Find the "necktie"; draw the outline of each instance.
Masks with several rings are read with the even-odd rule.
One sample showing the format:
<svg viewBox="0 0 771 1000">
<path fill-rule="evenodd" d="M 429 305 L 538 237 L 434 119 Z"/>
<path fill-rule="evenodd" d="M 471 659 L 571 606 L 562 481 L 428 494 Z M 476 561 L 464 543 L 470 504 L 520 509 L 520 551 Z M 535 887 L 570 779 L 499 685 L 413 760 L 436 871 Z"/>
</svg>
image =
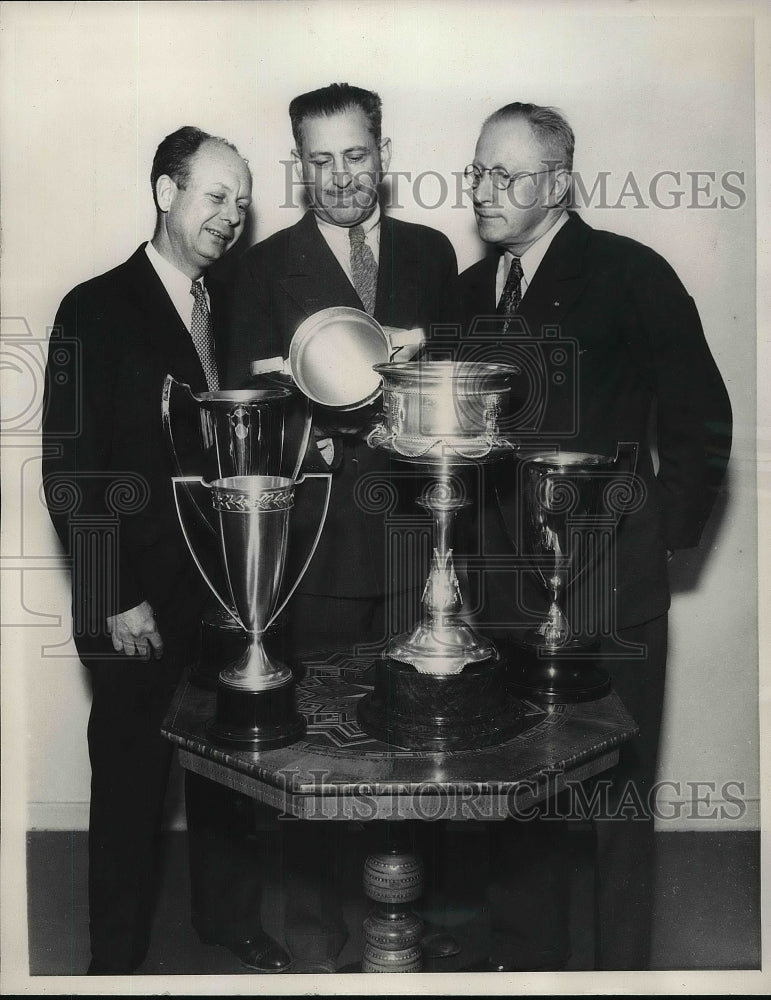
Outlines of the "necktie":
<svg viewBox="0 0 771 1000">
<path fill-rule="evenodd" d="M 349 229 L 350 249 L 350 260 L 354 286 L 367 314 L 373 315 L 375 303 L 377 279 L 377 264 L 371 249 L 366 245 L 364 230 L 360 224 Z"/>
<path fill-rule="evenodd" d="M 203 368 L 209 390 L 216 391 L 219 387 L 218 373 L 214 356 L 213 336 L 211 318 L 204 289 L 201 283 L 193 280 L 191 287 L 191 292 L 195 300 L 192 313 L 191 324 L 191 336 Z"/>
<path fill-rule="evenodd" d="M 522 299 L 521 282 L 523 271 L 519 257 L 513 257 L 506 281 L 498 305 L 498 313 L 505 317 L 503 332 L 507 330 L 511 319 L 517 312 Z"/>
</svg>

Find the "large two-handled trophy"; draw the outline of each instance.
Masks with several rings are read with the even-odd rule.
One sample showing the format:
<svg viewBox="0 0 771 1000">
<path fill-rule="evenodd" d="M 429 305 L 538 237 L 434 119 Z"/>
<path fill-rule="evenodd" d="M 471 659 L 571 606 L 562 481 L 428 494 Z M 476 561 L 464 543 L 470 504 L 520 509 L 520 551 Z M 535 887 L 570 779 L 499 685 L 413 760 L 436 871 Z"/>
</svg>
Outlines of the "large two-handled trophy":
<svg viewBox="0 0 771 1000">
<path fill-rule="evenodd" d="M 634 449 L 626 456 L 620 448 L 614 457 L 598 454 L 561 451 L 519 457 L 518 484 L 521 552 L 546 601 L 547 609 L 538 622 L 518 637 L 520 652 L 512 669 L 512 686 L 521 696 L 552 704 L 593 700 L 606 694 L 611 687 L 610 677 L 596 659 L 602 636 L 612 629 L 613 615 L 615 532 L 620 515 L 634 508 L 640 499 L 639 482 L 626 462 L 634 462 Z"/>
<path fill-rule="evenodd" d="M 375 365 L 382 380 L 384 420 L 368 436 L 370 446 L 385 449 L 396 459 L 429 467 L 433 478 L 419 502 L 433 517 L 433 556 L 423 595 L 423 617 L 411 633 L 391 638 L 376 668 L 375 690 L 359 703 L 359 722 L 374 737 L 412 749 L 441 750 L 477 748 L 496 744 L 514 736 L 523 727 L 523 708 L 507 688 L 505 666 L 492 642 L 476 634 L 462 615 L 463 598 L 453 559 L 453 524 L 456 513 L 470 503 L 453 472 L 465 466 L 494 461 L 512 455 L 518 445 L 502 436 L 500 424 L 507 411 L 508 392 L 515 369 L 501 364 L 441 361 L 411 361 Z"/>
<path fill-rule="evenodd" d="M 179 475 L 171 477 L 180 525 L 192 556 L 231 627 L 209 617 L 207 624 L 215 631 L 236 628 L 245 639 L 237 643 L 220 645 L 216 716 L 210 728 L 212 739 L 226 746 L 265 750 L 290 744 L 304 733 L 305 721 L 295 708 L 292 670 L 265 649 L 264 635 L 290 600 L 314 554 L 323 527 L 329 499 L 331 475 L 318 473 L 297 476 L 308 440 L 309 418 L 298 423 L 299 435 L 287 442 L 287 415 L 293 393 L 286 387 L 193 394 L 188 387 L 167 375 L 161 411 L 167 439 Z M 290 517 L 298 484 L 317 478 L 325 488 L 314 541 L 297 577 L 282 598 L 282 585 L 290 533 Z M 219 587 L 195 539 L 213 535 L 219 554 Z M 184 474 L 184 469 L 198 453 L 199 474 Z M 199 418 L 200 441 L 196 441 L 190 414 Z"/>
</svg>

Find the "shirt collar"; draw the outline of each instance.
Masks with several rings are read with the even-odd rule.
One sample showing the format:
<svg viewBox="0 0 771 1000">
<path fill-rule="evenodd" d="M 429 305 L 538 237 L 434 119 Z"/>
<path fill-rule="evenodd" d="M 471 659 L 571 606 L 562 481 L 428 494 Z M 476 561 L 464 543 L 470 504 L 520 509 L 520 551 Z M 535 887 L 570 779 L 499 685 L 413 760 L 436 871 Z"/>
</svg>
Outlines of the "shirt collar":
<svg viewBox="0 0 771 1000">
<path fill-rule="evenodd" d="M 349 237 L 350 227 L 339 226 L 331 223 L 323 219 L 316 215 L 316 221 L 319 228 L 328 238 L 349 242 Z M 378 226 L 381 220 L 380 204 L 376 201 L 374 209 L 370 216 L 359 224 L 362 228 L 366 237 Z"/>
<path fill-rule="evenodd" d="M 147 242 L 146 253 L 162 281 L 173 298 L 190 295 L 192 280 L 158 252 L 151 242 Z M 196 279 L 204 288 L 203 278 Z"/>
</svg>

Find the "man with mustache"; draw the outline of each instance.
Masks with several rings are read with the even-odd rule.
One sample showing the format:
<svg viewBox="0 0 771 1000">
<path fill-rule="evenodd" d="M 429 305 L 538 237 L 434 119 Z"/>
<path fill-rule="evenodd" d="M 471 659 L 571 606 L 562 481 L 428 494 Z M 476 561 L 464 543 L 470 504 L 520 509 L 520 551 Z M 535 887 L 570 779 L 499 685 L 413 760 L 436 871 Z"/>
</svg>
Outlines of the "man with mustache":
<svg viewBox="0 0 771 1000">
<path fill-rule="evenodd" d="M 50 515 L 72 566 L 74 640 L 91 679 L 92 701 L 87 737 L 92 771 L 89 837 L 89 895 L 91 954 L 90 974 L 130 974 L 144 961 L 150 938 L 162 811 L 173 746 L 159 732 L 182 672 L 194 659 L 206 588 L 187 548 L 178 523 L 171 483 L 173 471 L 162 432 L 160 405 L 165 376 L 170 373 L 197 392 L 219 388 L 218 358 L 212 327 L 218 321 L 222 298 L 204 275 L 240 237 L 251 201 L 252 178 L 246 162 L 231 144 L 188 125 L 165 137 L 155 153 L 150 177 L 156 209 L 155 233 L 125 263 L 76 287 L 64 298 L 56 317 L 49 350 L 45 392 L 43 482 Z M 235 894 L 226 866 L 242 842 L 226 824 L 239 812 L 232 794 L 196 776 L 186 786 L 194 922 L 204 938 L 229 947 L 251 967 L 270 972 L 289 964 L 286 954 L 260 930 L 259 887 L 247 879 L 242 861 Z M 199 432 L 194 425 L 185 429 L 194 441 Z"/>
<path fill-rule="evenodd" d="M 622 519 L 615 540 L 615 591 L 593 601 L 591 572 L 582 576 L 574 605 L 596 616 L 613 596 L 613 621 L 584 622 L 589 633 L 606 635 L 600 661 L 641 732 L 621 750 L 620 764 L 613 770 L 608 805 L 611 814 L 630 788 L 643 804 L 655 780 L 664 687 L 669 597 L 667 559 L 677 550 L 697 546 L 727 465 L 731 439 L 731 409 L 725 386 L 708 347 L 695 305 L 670 266 L 654 251 L 630 239 L 593 229 L 568 208 L 574 147 L 573 129 L 556 109 L 515 102 L 494 112 L 483 125 L 472 163 L 466 168 L 480 237 L 494 251 L 460 276 L 467 359 L 482 351 L 485 360 L 552 359 L 541 383 L 515 382 L 514 409 L 523 420 L 510 434 L 529 446 L 613 455 L 620 443 L 634 443 L 643 503 Z M 564 856 L 565 843 L 556 846 L 563 823 L 536 824 L 501 825 L 491 884 L 494 932 L 487 968 L 563 968 L 569 949 L 564 879 L 555 879 L 555 859 Z M 646 816 L 599 818 L 595 821 L 597 878 L 596 962 L 601 969 L 645 969 L 649 962 L 653 866 L 653 818 L 648 809 Z M 486 622 L 505 636 L 533 621 L 544 600 L 527 577 L 511 572 L 486 572 Z M 490 473 L 495 485 L 484 511 L 485 553 L 516 556 L 521 520 L 513 467 L 508 463 Z M 620 644 L 644 649 L 643 658 L 623 658 Z M 534 906 L 521 905 L 524 876 Z"/>
</svg>

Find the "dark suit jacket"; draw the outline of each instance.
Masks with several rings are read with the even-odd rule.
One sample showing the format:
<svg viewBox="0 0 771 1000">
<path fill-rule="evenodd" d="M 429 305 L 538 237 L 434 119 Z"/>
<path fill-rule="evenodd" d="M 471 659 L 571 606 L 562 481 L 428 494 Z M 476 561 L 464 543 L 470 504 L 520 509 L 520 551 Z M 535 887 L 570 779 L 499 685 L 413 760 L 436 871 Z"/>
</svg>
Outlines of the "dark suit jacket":
<svg viewBox="0 0 771 1000">
<path fill-rule="evenodd" d="M 567 450 L 615 454 L 619 442 L 637 443 L 639 450 L 637 470 L 646 494 L 641 509 L 622 518 L 616 541 L 617 625 L 639 624 L 666 611 L 669 601 L 665 551 L 697 545 L 727 465 L 731 439 L 731 408 L 725 387 L 706 342 L 695 305 L 670 266 L 654 251 L 630 239 L 592 229 L 574 213 L 554 239 L 521 302 L 519 331 L 515 321 L 509 334 L 489 339 L 484 357 L 505 360 L 520 351 L 533 362 L 513 390 L 513 407 L 520 417 L 521 439 L 528 447 L 547 441 Z M 485 327 L 481 317 L 494 315 L 497 256 L 489 256 L 469 268 L 460 278 L 466 347 L 475 344 L 471 329 Z M 517 505 L 516 466 L 509 462 L 495 470 L 498 505 L 507 532 L 498 534 L 493 544 L 505 552 L 504 536 L 517 541 L 521 520 Z M 655 473 L 652 449 L 657 451 L 660 467 Z"/>
<path fill-rule="evenodd" d="M 162 433 L 161 400 L 164 378 L 168 372 L 198 391 L 206 391 L 205 377 L 192 340 L 141 245 L 127 262 L 78 286 L 65 297 L 57 313 L 49 347 L 44 406 L 44 488 L 51 517 L 64 549 L 73 561 L 73 606 L 79 650 L 95 655 L 106 646 L 103 637 L 87 634 L 104 627 L 104 617 L 132 608 L 146 599 L 151 604 L 170 655 L 176 636 L 183 638 L 200 616 L 204 586 L 188 552 L 177 519 L 170 480 L 174 473 Z M 99 533 L 98 517 L 106 517 L 113 528 L 117 525 L 117 547 L 114 553 L 100 549 L 95 562 L 81 546 L 71 546 L 70 527 L 91 520 Z M 215 293 L 211 290 L 213 317 L 216 322 Z M 77 493 L 77 502 L 67 500 Z"/>
<path fill-rule="evenodd" d="M 319 310 L 334 306 L 364 307 L 319 230 L 311 210 L 297 224 L 279 232 L 248 250 L 240 260 L 232 288 L 227 356 L 225 361 L 226 385 L 239 386 L 248 377 L 252 360 L 288 355 L 291 338 L 302 321 Z M 369 448 L 360 437 L 345 436 L 340 453 L 343 459 L 335 471 L 330 509 L 322 541 L 299 592 L 337 596 L 361 597 L 389 592 L 395 581 L 386 581 L 384 511 L 364 511 L 355 494 L 363 475 L 392 475 L 388 457 Z M 432 324 L 456 320 L 457 262 L 448 238 L 429 228 L 381 216 L 378 278 L 374 316 L 381 324 L 407 329 L 422 327 L 429 333 Z M 325 427 L 360 421 L 368 415 L 356 410 L 347 417 L 317 407 L 315 419 Z M 298 510 L 292 532 L 304 530 Z M 407 477 L 409 470 L 402 464 L 397 473 Z"/>
</svg>

